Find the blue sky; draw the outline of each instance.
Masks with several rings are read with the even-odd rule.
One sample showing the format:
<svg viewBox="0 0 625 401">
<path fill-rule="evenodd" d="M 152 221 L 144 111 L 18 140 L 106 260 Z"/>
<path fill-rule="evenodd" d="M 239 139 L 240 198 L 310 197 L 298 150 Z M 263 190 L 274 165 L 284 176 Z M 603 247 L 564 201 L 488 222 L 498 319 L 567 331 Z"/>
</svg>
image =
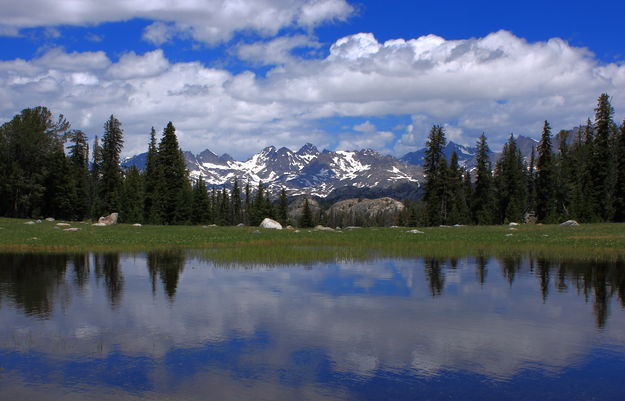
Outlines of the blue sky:
<svg viewBox="0 0 625 401">
<path fill-rule="evenodd" d="M 398 156 L 422 146 L 432 124 L 444 124 L 449 139 L 469 145 L 484 131 L 495 149 L 512 133 L 537 137 L 546 118 L 555 130 L 574 127 L 592 116 L 596 99 L 602 91 L 611 94 L 618 122 L 625 116 L 625 57 L 621 19 L 625 12 L 623 1 L 603 1 L 600 8 L 586 1 L 526 1 L 517 3 L 485 1 L 456 1 L 242 0 L 189 0 L 172 4 L 134 0 L 92 1 L 88 2 L 25 0 L 0 6 L 0 117 L 4 122 L 25 107 L 44 105 L 67 116 L 73 127 L 83 129 L 90 137 L 101 135 L 103 122 L 113 112 L 123 124 L 126 140 L 125 155 L 144 151 L 151 125 L 160 130 L 170 119 L 177 128 L 182 147 L 197 152 L 207 148 L 243 159 L 270 144 L 296 149 L 308 141 L 328 149 L 356 149 L 368 147 Z"/>
</svg>

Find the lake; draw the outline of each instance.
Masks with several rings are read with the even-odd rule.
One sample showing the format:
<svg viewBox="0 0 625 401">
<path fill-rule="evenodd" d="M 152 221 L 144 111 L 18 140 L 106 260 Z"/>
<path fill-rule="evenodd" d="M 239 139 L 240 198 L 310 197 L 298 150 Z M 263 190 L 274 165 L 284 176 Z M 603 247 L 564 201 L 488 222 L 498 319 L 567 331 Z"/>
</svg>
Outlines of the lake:
<svg viewBox="0 0 625 401">
<path fill-rule="evenodd" d="M 625 265 L 621 262 L 563 262 L 525 258 L 397 259 L 353 260 L 295 265 L 260 265 L 216 264 L 194 251 L 173 251 L 165 253 L 66 255 L 0 254 L 0 400 L 433 400 L 625 400 Z"/>
</svg>

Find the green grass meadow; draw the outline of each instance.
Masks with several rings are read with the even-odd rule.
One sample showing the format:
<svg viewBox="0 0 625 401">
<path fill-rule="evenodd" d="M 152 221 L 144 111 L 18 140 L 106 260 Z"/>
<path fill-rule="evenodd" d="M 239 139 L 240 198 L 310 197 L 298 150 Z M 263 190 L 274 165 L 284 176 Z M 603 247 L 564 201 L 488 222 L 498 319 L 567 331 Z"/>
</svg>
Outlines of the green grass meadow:
<svg viewBox="0 0 625 401">
<path fill-rule="evenodd" d="M 381 257 L 457 257 L 484 255 L 493 256 L 526 256 L 566 259 L 625 259 L 625 223 L 590 224 L 573 227 L 563 227 L 556 225 L 522 225 L 517 227 L 499 226 L 430 227 L 419 228 L 424 234 L 408 233 L 409 228 L 363 228 L 350 230 L 322 231 L 303 229 L 298 232 L 286 230 L 271 230 L 254 227 L 154 226 L 147 225 L 140 227 L 123 224 L 99 228 L 83 222 L 69 222 L 70 226 L 58 226 L 59 221 L 26 225 L 27 220 L 0 218 L 0 252 L 130 252 L 186 248 L 196 249 L 208 258 L 221 262 L 272 263 L 292 263 L 344 259 L 367 259 Z M 79 231 L 63 231 L 70 227 L 77 227 Z"/>
</svg>

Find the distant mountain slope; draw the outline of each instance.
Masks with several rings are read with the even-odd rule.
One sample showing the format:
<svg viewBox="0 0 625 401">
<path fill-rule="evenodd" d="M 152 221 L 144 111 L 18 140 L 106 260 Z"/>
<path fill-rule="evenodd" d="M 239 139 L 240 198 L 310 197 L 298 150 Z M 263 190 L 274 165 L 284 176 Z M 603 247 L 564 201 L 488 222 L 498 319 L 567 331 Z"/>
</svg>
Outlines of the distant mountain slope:
<svg viewBox="0 0 625 401">
<path fill-rule="evenodd" d="M 255 187 L 262 181 L 272 191 L 277 192 L 281 187 L 285 187 L 290 195 L 307 194 L 323 198 L 339 188 L 365 188 L 372 193 L 383 193 L 388 195 L 392 188 L 400 188 L 402 184 L 409 184 L 408 189 L 404 188 L 403 193 L 416 195 L 423 179 L 422 168 L 399 160 L 395 157 L 384 155 L 370 149 L 365 149 L 358 151 L 320 151 L 313 144 L 306 144 L 296 152 L 285 147 L 279 148 L 269 146 L 245 161 L 236 161 L 226 154 L 218 156 L 208 149 L 196 155 L 184 151 L 186 166 L 192 178 L 202 176 L 209 186 L 230 187 L 236 178 L 243 185 L 248 182 Z M 141 154 L 124 160 L 123 166 L 134 165 L 140 168 L 144 168 L 147 154 Z"/>
</svg>

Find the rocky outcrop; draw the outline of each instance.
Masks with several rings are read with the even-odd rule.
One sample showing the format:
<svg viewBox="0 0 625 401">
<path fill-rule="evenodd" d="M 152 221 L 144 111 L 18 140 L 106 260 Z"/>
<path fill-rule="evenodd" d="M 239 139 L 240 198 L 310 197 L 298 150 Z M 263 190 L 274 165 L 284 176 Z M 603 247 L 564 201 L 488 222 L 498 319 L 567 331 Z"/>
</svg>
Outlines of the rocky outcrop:
<svg viewBox="0 0 625 401">
<path fill-rule="evenodd" d="M 292 225 L 299 226 L 303 215 L 304 208 L 306 197 L 299 197 L 293 201 L 289 204 L 288 215 L 289 220 Z M 314 199 L 308 198 L 308 202 L 312 217 L 313 222 L 317 222 L 320 221 L 321 211 L 321 207 L 318 201 Z"/>
<path fill-rule="evenodd" d="M 100 217 L 98 220 L 98 225 L 105 225 L 105 226 L 117 224 L 118 218 L 118 213 L 114 212 L 116 213 L 112 213 L 109 215 L 104 217 Z"/>
<path fill-rule="evenodd" d="M 405 206 L 400 202 L 391 198 L 386 197 L 377 199 L 351 199 L 340 201 L 332 205 L 325 214 L 327 225 L 331 227 L 342 226 L 340 227 L 355 226 L 390 226 L 395 224 L 400 213 L 404 210 Z"/>
<path fill-rule="evenodd" d="M 282 225 L 278 222 L 269 218 L 265 218 L 260 224 L 259 227 L 265 228 L 268 229 L 276 229 L 281 230 L 283 229 Z"/>
</svg>

